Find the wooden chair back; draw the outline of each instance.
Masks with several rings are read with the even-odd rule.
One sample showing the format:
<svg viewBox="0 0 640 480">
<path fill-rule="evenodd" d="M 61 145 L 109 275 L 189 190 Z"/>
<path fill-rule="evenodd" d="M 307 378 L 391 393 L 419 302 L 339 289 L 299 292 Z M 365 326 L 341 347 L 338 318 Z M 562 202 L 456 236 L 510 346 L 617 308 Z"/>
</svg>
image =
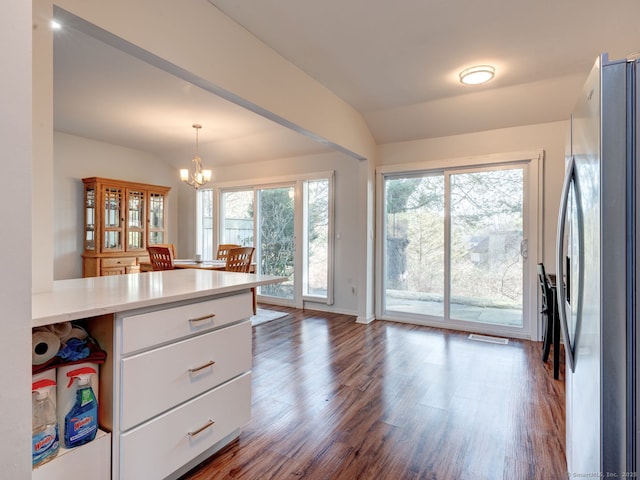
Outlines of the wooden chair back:
<svg viewBox="0 0 640 480">
<path fill-rule="evenodd" d="M 226 260 L 230 249 L 237 248 L 241 247 L 241 245 L 235 244 L 220 244 L 218 247 L 217 253 L 216 255 L 216 259 L 221 260 Z"/>
<path fill-rule="evenodd" d="M 239 247 L 230 249 L 226 261 L 225 271 L 230 271 L 248 273 L 250 272 L 251 263 L 255 247 Z"/>
<path fill-rule="evenodd" d="M 147 251 L 148 249 L 151 264 L 153 271 L 157 271 L 168 270 L 174 269 L 173 258 L 173 253 L 171 249 L 167 246 L 154 245 L 152 246 L 148 246 Z"/>
<path fill-rule="evenodd" d="M 170 249 L 171 251 L 172 256 L 175 260 L 176 256 L 175 245 L 171 243 L 167 243 L 169 244 L 153 244 L 149 246 L 156 247 L 166 247 Z"/>
</svg>

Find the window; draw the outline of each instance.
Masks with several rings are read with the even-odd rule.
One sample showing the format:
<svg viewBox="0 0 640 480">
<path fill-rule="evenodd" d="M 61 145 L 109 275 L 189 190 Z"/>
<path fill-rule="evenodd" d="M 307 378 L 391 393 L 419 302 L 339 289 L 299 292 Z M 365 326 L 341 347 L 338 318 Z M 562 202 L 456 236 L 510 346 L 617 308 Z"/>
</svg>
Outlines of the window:
<svg viewBox="0 0 640 480">
<path fill-rule="evenodd" d="M 259 295 L 274 303 L 301 306 L 305 300 L 332 304 L 333 297 L 333 172 L 273 180 L 252 180 L 240 185 L 222 185 L 216 190 L 219 200 L 216 212 L 219 228 L 216 234 L 213 230 L 214 220 L 213 196 L 215 190 L 200 190 L 198 196 L 198 219 L 197 223 L 198 251 L 203 251 L 203 259 L 213 258 L 218 244 L 230 243 L 256 247 L 255 257 L 258 273 L 289 277 L 284 283 L 258 289 Z"/>
<path fill-rule="evenodd" d="M 413 168 L 382 167 L 379 172 L 378 183 L 381 227 L 379 236 L 381 275 L 378 280 L 380 301 L 378 308 L 380 317 L 457 329 L 524 337 L 535 336 L 536 303 L 535 282 L 531 282 L 531 272 L 535 272 L 536 255 L 540 234 L 538 227 L 538 184 L 540 155 L 528 153 L 502 157 L 479 158 L 472 162 L 454 161 Z"/>
<path fill-rule="evenodd" d="M 213 189 L 198 190 L 197 203 L 198 232 L 196 246 L 196 252 L 201 253 L 203 260 L 212 260 L 214 256 L 213 250 L 214 246 L 213 227 Z"/>
<path fill-rule="evenodd" d="M 227 244 L 237 244 L 243 246 L 253 246 L 254 242 L 254 189 L 247 190 L 223 191 L 221 195 L 220 213 L 221 223 L 221 228 L 220 243 Z"/>
<path fill-rule="evenodd" d="M 330 211 L 329 204 L 330 200 L 328 179 L 305 181 L 303 191 L 304 216 L 303 227 L 303 296 L 310 297 L 327 298 L 329 289 L 329 270 L 328 265 L 333 264 L 330 260 Z"/>
</svg>

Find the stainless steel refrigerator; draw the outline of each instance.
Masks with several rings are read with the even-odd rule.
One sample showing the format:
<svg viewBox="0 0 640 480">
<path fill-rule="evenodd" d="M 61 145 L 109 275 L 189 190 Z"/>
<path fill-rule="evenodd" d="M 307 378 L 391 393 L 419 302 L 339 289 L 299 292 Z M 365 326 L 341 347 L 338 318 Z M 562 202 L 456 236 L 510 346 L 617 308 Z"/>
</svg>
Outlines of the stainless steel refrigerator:
<svg viewBox="0 0 640 480">
<path fill-rule="evenodd" d="M 584 86 L 572 115 L 566 162 L 566 171 L 558 223 L 556 266 L 561 323 L 566 355 L 566 448 L 569 477 L 635 477 L 638 439 L 636 419 L 638 394 L 637 321 L 637 302 L 640 264 L 638 236 L 640 232 L 640 169 L 637 164 L 639 94 L 637 73 L 639 65 L 637 60 L 611 61 L 603 54 L 596 62 Z"/>
</svg>

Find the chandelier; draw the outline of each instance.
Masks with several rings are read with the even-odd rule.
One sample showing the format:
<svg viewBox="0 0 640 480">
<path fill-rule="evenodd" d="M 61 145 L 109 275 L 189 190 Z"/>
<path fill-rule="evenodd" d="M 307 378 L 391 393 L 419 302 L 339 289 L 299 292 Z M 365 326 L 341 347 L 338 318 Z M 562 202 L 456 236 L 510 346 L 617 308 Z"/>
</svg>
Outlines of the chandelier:
<svg viewBox="0 0 640 480">
<path fill-rule="evenodd" d="M 199 124 L 192 124 L 193 128 L 196 129 L 196 150 L 195 155 L 192 160 L 193 165 L 192 167 L 193 171 L 191 172 L 187 169 L 180 169 L 180 176 L 182 181 L 194 187 L 196 190 L 206 184 L 211 180 L 211 170 L 207 169 L 203 170 L 201 159 L 198 153 L 198 132 L 201 127 Z"/>
</svg>

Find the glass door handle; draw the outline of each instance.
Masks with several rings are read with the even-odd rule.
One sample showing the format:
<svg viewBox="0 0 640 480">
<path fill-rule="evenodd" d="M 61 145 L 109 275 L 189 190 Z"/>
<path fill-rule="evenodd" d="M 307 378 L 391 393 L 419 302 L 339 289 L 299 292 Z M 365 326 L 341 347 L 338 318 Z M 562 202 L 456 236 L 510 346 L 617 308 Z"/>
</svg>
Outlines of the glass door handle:
<svg viewBox="0 0 640 480">
<path fill-rule="evenodd" d="M 567 295 L 564 286 L 564 247 L 565 229 L 571 185 L 574 181 L 575 177 L 575 160 L 572 155 L 566 170 L 561 196 L 558 220 L 556 252 L 556 279 L 557 305 L 564 342 L 567 361 L 572 371 L 575 371 L 575 362 L 574 351 L 569 334 L 568 323 L 566 308 Z"/>
<path fill-rule="evenodd" d="M 523 239 L 520 243 L 520 254 L 522 258 L 527 259 L 528 257 L 528 239 Z"/>
</svg>

